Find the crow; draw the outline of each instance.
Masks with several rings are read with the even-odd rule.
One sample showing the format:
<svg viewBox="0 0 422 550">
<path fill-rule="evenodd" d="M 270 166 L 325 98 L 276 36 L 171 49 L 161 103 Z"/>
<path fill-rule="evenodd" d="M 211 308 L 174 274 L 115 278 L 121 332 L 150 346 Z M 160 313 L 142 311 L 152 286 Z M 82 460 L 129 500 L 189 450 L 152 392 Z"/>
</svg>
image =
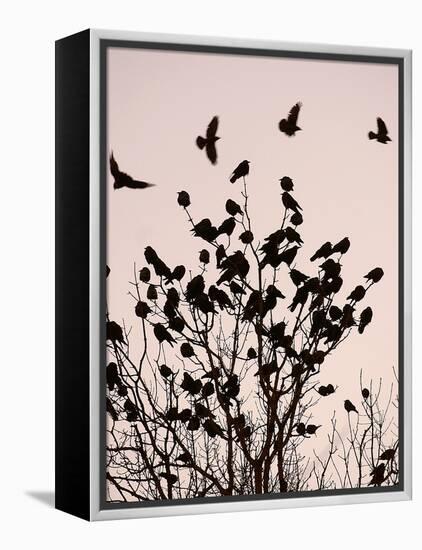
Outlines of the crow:
<svg viewBox="0 0 422 550">
<path fill-rule="evenodd" d="M 174 280 L 181 281 L 181 280 L 184 276 L 186 272 L 186 268 L 182 265 L 178 265 L 172 271 L 170 279 L 167 279 L 167 282 L 170 282 Z"/>
<path fill-rule="evenodd" d="M 296 132 L 301 130 L 301 128 L 297 126 L 297 122 L 299 113 L 302 105 L 302 103 L 298 102 L 291 109 L 288 115 L 287 119 L 280 120 L 279 125 L 279 130 L 284 133 L 289 137 L 294 136 Z"/>
<path fill-rule="evenodd" d="M 121 381 L 118 371 L 117 364 L 113 362 L 111 362 L 107 365 L 106 370 L 106 378 L 107 384 L 109 391 L 113 391 L 115 387 L 120 385 Z"/>
<path fill-rule="evenodd" d="M 297 226 L 301 225 L 303 222 L 303 217 L 301 213 L 300 212 L 296 212 L 291 216 L 290 221 L 292 225 Z"/>
<path fill-rule="evenodd" d="M 211 438 L 213 438 L 217 436 L 223 437 L 224 435 L 223 429 L 213 420 L 211 419 L 206 419 L 203 425 L 204 429 Z"/>
<path fill-rule="evenodd" d="M 219 120 L 217 116 L 214 116 L 208 126 L 206 133 L 206 137 L 198 136 L 196 139 L 196 144 L 201 151 L 205 148 L 206 153 L 208 158 L 214 166 L 217 162 L 217 156 L 216 143 L 220 138 L 216 134 L 218 127 Z"/>
<path fill-rule="evenodd" d="M 262 297 L 259 291 L 255 290 L 251 292 L 251 293 L 244 308 L 242 319 L 244 321 L 252 321 L 255 316 L 259 314 L 260 310 L 260 306 L 262 309 Z"/>
<path fill-rule="evenodd" d="M 124 410 L 126 411 L 127 415 L 127 420 L 131 422 L 136 421 L 138 417 L 138 410 L 136 405 L 128 398 L 127 398 L 124 404 Z"/>
<path fill-rule="evenodd" d="M 356 408 L 350 400 L 346 399 L 344 402 L 344 407 L 348 414 L 349 413 L 354 412 L 358 413 L 357 409 Z"/>
<path fill-rule="evenodd" d="M 161 365 L 159 365 L 158 368 L 160 373 L 163 378 L 168 378 L 172 376 L 173 374 L 173 372 L 167 365 L 163 364 Z"/>
<path fill-rule="evenodd" d="M 311 261 L 315 261 L 317 259 L 323 258 L 327 258 L 331 255 L 332 251 L 332 246 L 331 242 L 327 242 L 322 245 L 314 254 L 310 259 Z"/>
<path fill-rule="evenodd" d="M 188 302 L 192 302 L 197 298 L 204 292 L 205 288 L 205 283 L 204 279 L 202 275 L 198 275 L 194 277 L 189 281 L 186 287 L 185 297 Z"/>
<path fill-rule="evenodd" d="M 190 453 L 186 451 L 177 456 L 175 459 L 177 461 L 184 462 L 182 463 L 186 464 L 192 461 L 192 457 Z"/>
<path fill-rule="evenodd" d="M 302 436 L 305 435 L 306 431 L 306 427 L 304 423 L 302 422 L 301 422 L 297 424 L 296 429 L 297 433 Z"/>
<path fill-rule="evenodd" d="M 173 345 L 175 342 L 174 338 L 171 335 L 168 331 L 162 324 L 158 323 L 157 322 L 154 326 L 154 334 L 160 344 L 166 341 L 173 347 Z"/>
<path fill-rule="evenodd" d="M 237 251 L 229 256 L 225 258 L 221 261 L 220 268 L 223 272 L 219 279 L 217 280 L 216 284 L 219 285 L 223 282 L 230 282 L 235 276 L 239 276 L 241 279 L 245 279 L 249 271 L 250 267 L 249 263 L 241 251 Z"/>
<path fill-rule="evenodd" d="M 210 260 L 210 255 L 208 250 L 204 249 L 200 251 L 199 260 L 201 263 L 205 264 L 209 264 Z"/>
<path fill-rule="evenodd" d="M 149 187 L 151 187 L 155 184 L 148 183 L 143 181 L 135 180 L 132 177 L 125 173 L 120 171 L 117 163 L 112 152 L 110 158 L 110 169 L 111 173 L 114 178 L 114 189 L 119 189 L 125 187 L 132 189 L 143 189 Z"/>
<path fill-rule="evenodd" d="M 278 371 L 278 366 L 276 360 L 274 360 L 267 364 L 263 364 L 254 375 L 255 376 L 261 376 L 264 378 L 268 378 L 273 374 Z"/>
<path fill-rule="evenodd" d="M 252 347 L 250 347 L 247 352 L 247 358 L 250 359 L 255 359 L 257 358 L 257 354 L 255 349 Z"/>
<path fill-rule="evenodd" d="M 216 265 L 217 269 L 220 269 L 221 264 L 222 260 L 226 257 L 226 251 L 223 245 L 219 245 L 216 250 L 215 254 L 216 258 Z"/>
<path fill-rule="evenodd" d="M 388 131 L 385 122 L 379 117 L 377 117 L 377 129 L 378 133 L 371 131 L 368 134 L 369 139 L 372 140 L 377 140 L 379 143 L 386 144 L 392 139 L 388 136 Z"/>
<path fill-rule="evenodd" d="M 191 205 L 189 194 L 185 191 L 180 191 L 182 192 L 178 192 L 178 204 L 183 207 L 186 208 Z"/>
<path fill-rule="evenodd" d="M 341 271 L 341 267 L 340 263 L 337 262 L 332 259 L 333 258 L 329 258 L 323 262 L 319 267 L 320 267 L 320 269 L 324 271 L 324 280 L 333 279 L 339 276 Z"/>
<path fill-rule="evenodd" d="M 230 183 L 235 183 L 239 178 L 244 177 L 249 174 L 249 167 L 250 161 L 246 160 L 244 160 L 236 167 L 232 174 L 230 178 Z"/>
<path fill-rule="evenodd" d="M 295 269 L 291 269 L 290 273 L 290 277 L 295 286 L 300 286 L 301 284 L 306 282 L 309 278 L 308 276 Z"/>
<path fill-rule="evenodd" d="M 150 300 L 154 301 L 158 299 L 158 295 L 156 287 L 154 285 L 150 284 L 147 291 L 147 298 Z"/>
<path fill-rule="evenodd" d="M 141 317 L 139 318 L 145 319 L 152 311 L 148 304 L 147 303 L 139 300 L 135 308 L 135 312 L 136 316 Z"/>
<path fill-rule="evenodd" d="M 294 297 L 291 304 L 290 303 L 289 310 L 292 312 L 294 312 L 296 308 L 299 304 L 302 306 L 306 303 L 307 300 L 309 295 L 309 291 L 303 286 L 298 288 Z"/>
<path fill-rule="evenodd" d="M 228 295 L 222 290 L 218 288 L 213 285 L 211 285 L 208 292 L 209 298 L 213 301 L 217 302 L 221 310 L 223 310 L 227 308 L 232 309 L 233 305 Z"/>
<path fill-rule="evenodd" d="M 176 331 L 180 333 L 182 333 L 185 327 L 185 321 L 181 318 L 176 316 L 176 317 L 169 319 L 169 328 Z"/>
<path fill-rule="evenodd" d="M 196 224 L 194 226 L 191 230 L 196 237 L 200 237 L 208 242 L 212 242 L 216 239 L 218 235 L 218 231 L 216 227 L 212 225 L 211 221 L 207 217 Z"/>
<path fill-rule="evenodd" d="M 314 425 L 312 424 L 308 424 L 306 428 L 306 432 L 310 435 L 314 435 L 316 433 L 317 429 L 321 427 L 321 426 Z"/>
<path fill-rule="evenodd" d="M 373 316 L 373 312 L 370 306 L 366 307 L 361 313 L 359 325 L 358 330 L 359 334 L 363 333 L 366 327 L 371 321 Z"/>
<path fill-rule="evenodd" d="M 117 421 L 118 419 L 118 415 L 112 403 L 109 398 L 106 398 L 106 409 L 108 413 L 109 413 L 113 420 L 113 421 Z"/>
<path fill-rule="evenodd" d="M 151 277 L 151 273 L 148 267 L 143 267 L 139 272 L 139 278 L 141 282 L 147 283 L 149 282 Z"/>
<path fill-rule="evenodd" d="M 233 294 L 244 295 L 246 294 L 246 292 L 239 284 L 234 281 L 231 281 L 229 286 L 230 288 L 230 290 Z"/>
<path fill-rule="evenodd" d="M 201 392 L 203 397 L 206 398 L 212 395 L 215 391 L 213 383 L 210 380 L 203 385 L 202 390 Z"/>
<path fill-rule="evenodd" d="M 193 395 L 199 394 L 202 388 L 202 383 L 200 380 L 196 380 L 192 378 L 192 377 L 189 373 L 185 372 L 184 375 L 182 383 L 180 385 L 181 388 L 190 394 Z"/>
<path fill-rule="evenodd" d="M 227 236 L 231 236 L 236 226 L 236 221 L 234 217 L 229 217 L 222 222 L 218 228 L 218 235 L 227 234 Z"/>
<path fill-rule="evenodd" d="M 254 236 L 252 232 L 248 230 L 246 230 L 239 235 L 239 239 L 242 243 L 247 244 L 249 244 L 253 242 L 254 238 Z"/>
<path fill-rule="evenodd" d="M 366 292 L 365 288 L 361 285 L 358 285 L 350 294 L 347 298 L 347 300 L 351 300 L 357 302 L 361 300 L 365 297 Z"/>
<path fill-rule="evenodd" d="M 368 389 L 367 388 L 363 388 L 361 394 L 362 392 L 362 396 L 366 401 L 370 395 L 370 393 Z"/>
<path fill-rule="evenodd" d="M 200 425 L 200 419 L 196 416 L 192 416 L 189 421 L 187 425 L 187 430 L 191 431 L 195 431 L 199 429 Z"/>
<path fill-rule="evenodd" d="M 396 451 L 395 449 L 387 449 L 380 455 L 379 459 L 382 460 L 390 461 L 393 460 L 395 455 Z"/>
<path fill-rule="evenodd" d="M 285 299 L 285 297 L 274 285 L 270 284 L 267 288 L 266 292 L 266 296 L 264 301 L 263 308 L 262 317 L 264 318 L 267 314 L 267 313 L 275 308 L 277 304 L 277 298 Z"/>
<path fill-rule="evenodd" d="M 344 254 L 349 250 L 350 246 L 350 240 L 346 237 L 345 237 L 332 247 L 331 255 L 332 254 L 337 253 Z"/>
<path fill-rule="evenodd" d="M 186 423 L 192 416 L 192 412 L 189 408 L 185 408 L 178 414 L 178 418 L 181 422 Z"/>
<path fill-rule="evenodd" d="M 334 305 L 330 307 L 329 312 L 330 316 L 333 321 L 337 321 L 342 317 L 343 313 L 341 309 L 337 306 Z"/>
<path fill-rule="evenodd" d="M 296 243 L 300 245 L 303 244 L 301 237 L 298 232 L 293 229 L 293 228 L 289 226 L 285 228 L 285 236 L 289 243 Z"/>
<path fill-rule="evenodd" d="M 376 283 L 380 281 L 384 274 L 384 272 L 382 268 L 378 267 L 373 269 L 364 277 L 369 281 Z"/>
<path fill-rule="evenodd" d="M 279 254 L 277 258 L 276 265 L 271 264 L 273 268 L 274 267 L 277 267 L 283 262 L 290 267 L 291 264 L 295 258 L 299 248 L 299 246 L 294 246 L 285 250 Z"/>
<path fill-rule="evenodd" d="M 169 267 L 160 259 L 156 252 L 150 245 L 145 248 L 144 255 L 147 263 L 153 266 L 155 272 L 158 277 L 164 277 L 167 279 L 171 279 L 171 271 Z"/>
<path fill-rule="evenodd" d="M 178 478 L 175 474 L 169 473 L 160 473 L 159 475 L 167 481 L 169 485 L 173 485 L 177 482 Z"/>
<path fill-rule="evenodd" d="M 187 342 L 181 343 L 180 350 L 182 357 L 187 358 L 189 358 L 196 354 L 195 353 L 193 347 Z"/>
<path fill-rule="evenodd" d="M 379 486 L 384 482 L 386 478 L 385 473 L 385 469 L 386 467 L 384 463 L 381 463 L 372 470 L 371 475 L 372 477 L 370 483 L 369 481 L 369 485 L 374 485 Z"/>
<path fill-rule="evenodd" d="M 239 204 L 234 201 L 230 199 L 227 199 L 225 207 L 227 212 L 230 216 L 234 216 L 238 214 L 242 214 L 242 210 Z"/>
<path fill-rule="evenodd" d="M 303 210 L 300 206 L 290 193 L 286 191 L 284 191 L 282 195 L 282 200 L 283 204 L 287 210 L 291 210 L 295 212 L 297 214 L 299 210 Z"/>
<path fill-rule="evenodd" d="M 114 344 L 116 342 L 123 343 L 124 343 L 123 331 L 121 327 L 116 322 L 112 321 L 108 321 L 106 324 L 106 338 L 107 340 L 111 340 Z"/>
</svg>

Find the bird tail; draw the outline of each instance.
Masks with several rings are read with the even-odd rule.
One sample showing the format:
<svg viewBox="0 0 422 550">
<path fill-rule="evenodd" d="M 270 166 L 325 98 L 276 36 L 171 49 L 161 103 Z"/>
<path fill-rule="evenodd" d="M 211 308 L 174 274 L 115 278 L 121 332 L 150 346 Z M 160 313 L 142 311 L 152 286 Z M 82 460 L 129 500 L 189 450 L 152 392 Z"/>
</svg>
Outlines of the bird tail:
<svg viewBox="0 0 422 550">
<path fill-rule="evenodd" d="M 377 139 L 377 134 L 376 134 L 372 131 L 371 130 L 368 134 L 368 138 L 371 140 Z"/>
<path fill-rule="evenodd" d="M 235 182 L 237 178 L 235 175 L 232 175 L 230 179 L 231 184 L 232 183 L 236 183 Z"/>
<path fill-rule="evenodd" d="M 310 259 L 311 262 L 312 260 L 312 262 L 316 260 L 318 257 L 319 256 L 315 253 Z"/>
<path fill-rule="evenodd" d="M 196 140 L 196 143 L 200 150 L 201 148 L 201 150 L 205 147 L 206 143 L 206 139 L 200 136 L 198 136 Z"/>
</svg>

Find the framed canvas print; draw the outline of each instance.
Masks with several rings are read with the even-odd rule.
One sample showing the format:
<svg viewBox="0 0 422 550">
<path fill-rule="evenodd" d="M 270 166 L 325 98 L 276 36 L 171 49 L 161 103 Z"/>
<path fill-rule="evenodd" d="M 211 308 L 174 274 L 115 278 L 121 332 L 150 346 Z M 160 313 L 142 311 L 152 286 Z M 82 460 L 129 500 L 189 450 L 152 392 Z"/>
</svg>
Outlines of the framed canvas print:
<svg viewBox="0 0 422 550">
<path fill-rule="evenodd" d="M 90 520 L 408 499 L 411 495 L 410 219 L 411 181 L 411 55 L 409 51 L 87 30 L 56 42 L 57 321 L 56 356 L 56 505 L 60 509 Z"/>
</svg>

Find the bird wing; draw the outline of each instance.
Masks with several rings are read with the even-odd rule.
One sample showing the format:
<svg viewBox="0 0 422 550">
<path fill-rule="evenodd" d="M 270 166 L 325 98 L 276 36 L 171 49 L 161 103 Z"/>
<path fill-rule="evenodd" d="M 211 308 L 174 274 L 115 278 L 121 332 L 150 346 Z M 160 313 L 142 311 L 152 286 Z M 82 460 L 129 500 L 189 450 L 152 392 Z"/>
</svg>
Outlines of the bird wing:
<svg viewBox="0 0 422 550">
<path fill-rule="evenodd" d="M 125 182 L 125 186 L 132 189 L 142 189 L 153 186 L 155 185 L 144 181 L 137 180 L 133 180 L 131 177 L 126 174 L 123 174 L 129 179 Z"/>
<path fill-rule="evenodd" d="M 211 142 L 212 143 L 207 143 L 206 149 L 206 153 L 208 158 L 214 166 L 217 162 L 217 152 L 216 148 L 215 143 Z"/>
<path fill-rule="evenodd" d="M 114 157 L 113 153 L 111 153 L 110 158 L 110 171 L 114 178 L 116 178 L 120 175 L 120 171 L 117 163 Z"/>
<path fill-rule="evenodd" d="M 296 124 L 297 122 L 298 117 L 302 104 L 299 102 L 295 104 L 291 109 L 288 116 L 288 121 L 291 123 Z"/>
<path fill-rule="evenodd" d="M 378 133 L 381 135 L 386 135 L 388 134 L 388 130 L 384 121 L 379 117 L 377 119 Z"/>
<path fill-rule="evenodd" d="M 209 124 L 207 128 L 206 136 L 208 139 L 211 138 L 215 137 L 218 127 L 219 121 L 218 116 L 214 116 Z"/>
</svg>

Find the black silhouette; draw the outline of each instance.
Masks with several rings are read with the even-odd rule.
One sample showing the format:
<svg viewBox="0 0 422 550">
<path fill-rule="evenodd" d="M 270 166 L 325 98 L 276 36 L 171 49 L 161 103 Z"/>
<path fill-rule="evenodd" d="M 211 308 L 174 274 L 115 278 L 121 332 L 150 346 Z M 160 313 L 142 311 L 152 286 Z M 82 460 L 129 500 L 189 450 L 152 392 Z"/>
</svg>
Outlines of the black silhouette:
<svg viewBox="0 0 422 550">
<path fill-rule="evenodd" d="M 227 213 L 231 215 L 231 216 L 235 216 L 238 214 L 242 214 L 242 210 L 239 204 L 234 201 L 230 199 L 228 199 L 225 206 Z"/>
<path fill-rule="evenodd" d="M 110 169 L 111 173 L 114 178 L 114 183 L 113 185 L 114 189 L 120 189 L 126 187 L 132 189 L 142 189 L 151 187 L 155 184 L 148 183 L 144 181 L 134 180 L 132 177 L 125 173 L 120 171 L 117 163 L 114 157 L 113 153 L 111 153 L 110 158 Z"/>
<path fill-rule="evenodd" d="M 192 231 L 196 237 L 199 237 L 208 242 L 212 242 L 218 237 L 219 233 L 216 227 L 212 225 L 211 221 L 207 218 L 202 220 L 193 227 Z"/>
<path fill-rule="evenodd" d="M 234 183 L 240 178 L 244 177 L 249 174 L 249 167 L 250 161 L 246 160 L 244 160 L 236 167 L 232 174 L 230 178 L 230 183 Z"/>
<path fill-rule="evenodd" d="M 217 156 L 216 143 L 220 138 L 216 134 L 218 127 L 219 120 L 217 116 L 214 116 L 207 128 L 206 134 L 206 138 L 199 136 L 196 139 L 196 143 L 200 150 L 205 149 L 208 158 L 214 166 L 217 162 Z"/>
<path fill-rule="evenodd" d="M 356 408 L 350 400 L 345 400 L 344 402 L 344 406 L 345 410 L 349 413 L 351 412 L 355 412 L 358 413 L 357 409 Z"/>
<path fill-rule="evenodd" d="M 204 249 L 200 251 L 199 260 L 201 263 L 205 264 L 209 264 L 210 260 L 210 255 L 208 250 Z"/>
<path fill-rule="evenodd" d="M 370 271 L 365 277 L 368 281 L 370 281 L 374 283 L 376 283 L 380 281 L 384 274 L 384 272 L 382 268 L 378 267 Z"/>
<path fill-rule="evenodd" d="M 284 133 L 289 137 L 294 136 L 296 132 L 301 130 L 301 128 L 297 126 L 298 117 L 302 104 L 298 101 L 291 109 L 288 115 L 287 119 L 280 120 L 279 125 L 279 130 Z"/>
<path fill-rule="evenodd" d="M 332 253 L 332 244 L 328 241 L 322 245 L 315 253 L 310 259 L 313 263 L 316 259 L 324 258 L 328 258 Z"/>
<path fill-rule="evenodd" d="M 160 344 L 166 341 L 167 342 L 172 346 L 176 342 L 175 340 L 168 331 L 162 324 L 158 323 L 154 325 L 154 334 L 157 339 L 160 343 Z"/>
<path fill-rule="evenodd" d="M 331 255 L 332 254 L 339 253 L 343 255 L 344 254 L 349 250 L 350 246 L 350 241 L 348 237 L 346 237 L 340 241 L 332 247 Z"/>
<path fill-rule="evenodd" d="M 369 131 L 368 136 L 370 140 L 377 140 L 379 143 L 386 144 L 392 139 L 388 136 L 388 131 L 384 121 L 379 117 L 377 117 L 377 133 L 373 132 L 374 131 Z"/>
<path fill-rule="evenodd" d="M 361 314 L 360 319 L 358 330 L 358 331 L 361 335 L 364 331 L 367 325 L 372 321 L 373 313 L 372 309 L 369 306 L 363 310 Z"/>
<path fill-rule="evenodd" d="M 291 178 L 287 176 L 285 176 L 278 181 L 280 181 L 280 185 L 283 190 L 289 192 L 293 190 L 294 186 L 293 182 Z"/>
<path fill-rule="evenodd" d="M 350 294 L 346 299 L 351 300 L 357 302 L 362 300 L 365 296 L 366 292 L 365 288 L 361 285 L 358 285 Z"/>
<path fill-rule="evenodd" d="M 370 393 L 368 389 L 367 388 L 363 388 L 361 394 L 362 392 L 362 396 L 366 401 L 370 395 Z"/>
<path fill-rule="evenodd" d="M 178 204 L 183 207 L 185 208 L 189 207 L 191 203 L 189 194 L 185 191 L 180 191 L 182 192 L 178 192 Z"/>
</svg>

